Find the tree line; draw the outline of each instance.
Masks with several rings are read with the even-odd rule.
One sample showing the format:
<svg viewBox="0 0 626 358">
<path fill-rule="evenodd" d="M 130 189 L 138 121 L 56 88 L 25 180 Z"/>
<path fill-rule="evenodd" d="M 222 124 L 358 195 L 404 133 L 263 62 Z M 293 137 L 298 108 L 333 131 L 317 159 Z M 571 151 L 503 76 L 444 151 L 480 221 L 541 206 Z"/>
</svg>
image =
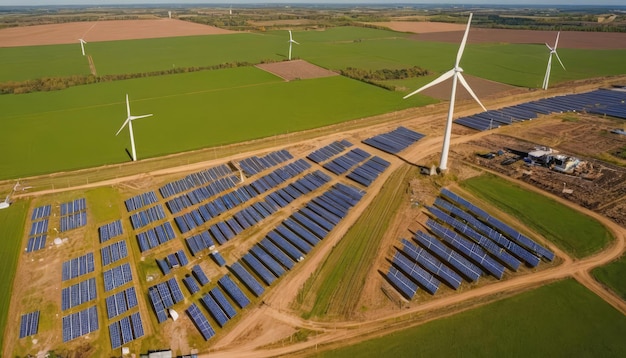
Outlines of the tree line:
<svg viewBox="0 0 626 358">
<path fill-rule="evenodd" d="M 428 75 L 429 71 L 418 66 L 414 66 L 409 68 L 393 69 L 383 69 L 371 70 L 348 67 L 339 71 L 341 75 L 390 90 L 395 90 L 395 86 L 382 83 L 379 81 L 394 80 L 399 80 L 420 77 Z"/>
</svg>

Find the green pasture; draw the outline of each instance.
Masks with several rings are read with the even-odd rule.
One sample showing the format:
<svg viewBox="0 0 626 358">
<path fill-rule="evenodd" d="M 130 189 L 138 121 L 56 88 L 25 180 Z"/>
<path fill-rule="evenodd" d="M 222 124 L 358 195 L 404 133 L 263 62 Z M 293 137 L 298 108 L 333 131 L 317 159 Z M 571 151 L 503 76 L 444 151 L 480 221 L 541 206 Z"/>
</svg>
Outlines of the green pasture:
<svg viewBox="0 0 626 358">
<path fill-rule="evenodd" d="M 153 117 L 138 120 L 133 123 L 138 159 L 195 149 L 238 142 L 323 126 L 407 108 L 417 103 L 402 100 L 396 93 L 339 76 L 309 80 L 286 82 L 254 67 L 182 74 L 121 81 L 74 87 L 63 91 L 0 96 L 0 106 L 3 110 L 2 127 L 5 137 L 0 143 L 0 180 L 129 161 L 125 149 L 131 149 L 128 129 L 115 136 L 126 117 L 125 93 L 130 95 L 132 115 L 154 113 Z M 427 104 L 428 100 L 423 100 L 419 104 Z"/>
<path fill-rule="evenodd" d="M 311 355 L 317 357 L 522 357 L 622 357 L 626 355 L 626 341 L 622 338 L 626 328 L 626 317 L 574 280 L 569 279 L 555 283 L 468 311 L 351 346 Z"/>
<path fill-rule="evenodd" d="M 0 296 L 0 332 L 5 332 L 5 330 L 13 285 L 18 260 L 22 251 L 22 237 L 28 209 L 30 201 L 21 200 L 16 202 L 8 209 L 0 210 L 0 231 L 2 234 L 0 237 L 0 250 L 2 259 L 0 261 L 0 292 L 3 292 Z M 0 337 L 0 347 L 3 347 L 4 333 Z"/>
<path fill-rule="evenodd" d="M 550 241 L 554 243 L 576 258 L 581 258 L 599 251 L 607 245 L 613 238 L 609 231 L 596 220 L 540 194 L 527 190 L 492 175 L 483 175 L 463 181 L 462 186 L 478 196 L 486 200 L 520 220 L 523 224 L 536 231 Z"/>
<path fill-rule="evenodd" d="M 600 282 L 607 286 L 623 299 L 626 300 L 626 280 L 623 279 L 626 277 L 626 255 L 604 266 L 596 268 L 592 272 L 593 276 Z"/>
</svg>

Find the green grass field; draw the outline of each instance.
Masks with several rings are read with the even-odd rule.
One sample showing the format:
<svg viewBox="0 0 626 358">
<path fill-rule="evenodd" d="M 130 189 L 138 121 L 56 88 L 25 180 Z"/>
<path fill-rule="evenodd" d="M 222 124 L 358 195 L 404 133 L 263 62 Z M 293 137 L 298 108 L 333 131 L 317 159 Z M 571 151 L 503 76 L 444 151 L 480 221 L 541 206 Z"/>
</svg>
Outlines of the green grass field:
<svg viewBox="0 0 626 358">
<path fill-rule="evenodd" d="M 354 313 L 361 293 L 370 272 L 368 268 L 374 261 L 379 250 L 380 244 L 406 193 L 396 189 L 406 181 L 409 174 L 416 175 L 408 165 L 399 169 L 390 177 L 385 186 L 357 221 L 336 246 L 323 263 L 307 281 L 299 293 L 298 301 L 306 307 L 311 304 L 311 309 L 305 309 L 304 317 L 308 319 L 314 317 L 318 319 L 348 319 Z"/>
<path fill-rule="evenodd" d="M 626 277 L 626 256 L 622 256 L 617 260 L 610 263 L 604 266 L 596 268 L 592 271 L 592 275 L 600 282 L 607 286 L 623 299 L 626 300 L 626 280 L 623 279 Z"/>
<path fill-rule="evenodd" d="M 546 357 L 622 357 L 626 355 L 626 341 L 622 338 L 626 328 L 626 317 L 574 280 L 564 280 L 472 310 L 351 346 L 313 355 L 317 357 L 435 357 L 525 357 L 535 356 Z"/>
<path fill-rule="evenodd" d="M 462 186 L 478 196 L 492 203 L 497 207 L 517 218 L 523 223 L 563 249 L 570 254 L 577 258 L 588 256 L 604 248 L 613 238 L 609 231 L 597 221 L 544 196 L 524 189 L 492 175 L 482 175 L 462 182 Z"/>
<path fill-rule="evenodd" d="M 14 279 L 18 260 L 22 251 L 22 237 L 28 209 L 30 201 L 21 200 L 16 202 L 9 208 L 4 210 L 0 210 L 0 230 L 2 233 L 0 243 L 0 251 L 2 255 L 0 262 L 0 293 L 0 326 L 0 332 L 4 332 L 7 324 L 7 319 Z M 4 333 L 0 337 L 0 347 L 3 347 Z"/>
<path fill-rule="evenodd" d="M 404 101 L 395 93 L 339 76 L 319 79 L 285 82 L 270 74 L 252 67 L 200 72 L 104 83 L 75 87 L 62 91 L 11 96 L 0 96 L 0 105 L 3 109 L 3 132 L 8 133 L 0 143 L 0 152 L 9 154 L 0 158 L 0 180 L 129 161 L 125 149 L 130 147 L 129 130 L 125 130 L 116 138 L 115 134 L 126 118 L 125 94 L 129 93 L 133 115 L 151 113 L 155 116 L 134 122 L 134 128 L 138 159 L 143 159 L 181 151 L 226 144 L 318 127 L 407 108 L 419 104 L 430 103 L 426 98 L 421 101 Z"/>
</svg>

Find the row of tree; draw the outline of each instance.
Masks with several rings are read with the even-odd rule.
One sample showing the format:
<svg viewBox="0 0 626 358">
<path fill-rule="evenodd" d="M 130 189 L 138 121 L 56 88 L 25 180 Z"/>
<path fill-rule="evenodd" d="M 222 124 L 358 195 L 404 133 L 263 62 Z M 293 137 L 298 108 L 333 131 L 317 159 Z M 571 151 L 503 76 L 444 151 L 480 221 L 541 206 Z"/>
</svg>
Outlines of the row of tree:
<svg viewBox="0 0 626 358">
<path fill-rule="evenodd" d="M 393 69 L 384 69 L 372 70 L 349 67 L 340 71 L 341 75 L 355 79 L 363 82 L 381 87 L 390 90 L 395 90 L 395 86 L 382 83 L 382 81 L 391 80 L 399 80 L 420 77 L 428 75 L 429 71 L 418 66 L 414 66 L 409 68 Z"/>
</svg>

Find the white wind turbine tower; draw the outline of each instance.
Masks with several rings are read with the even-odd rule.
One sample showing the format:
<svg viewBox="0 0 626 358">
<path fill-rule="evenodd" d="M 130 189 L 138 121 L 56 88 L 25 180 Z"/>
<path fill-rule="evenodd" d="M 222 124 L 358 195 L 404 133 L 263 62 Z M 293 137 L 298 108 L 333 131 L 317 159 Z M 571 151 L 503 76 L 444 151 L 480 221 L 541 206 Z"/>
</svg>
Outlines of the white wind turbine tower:
<svg viewBox="0 0 626 358">
<path fill-rule="evenodd" d="M 288 59 L 291 60 L 292 50 L 292 44 L 294 44 L 294 43 L 299 45 L 299 43 L 297 41 L 293 40 L 292 33 L 291 29 L 290 31 L 289 29 L 289 54 Z"/>
<path fill-rule="evenodd" d="M 472 90 L 462 75 L 463 69 L 459 66 L 467 39 L 472 17 L 471 12 L 469 18 L 467 25 L 456 59 L 454 68 L 446 72 L 436 79 L 404 97 L 405 99 L 423 90 L 436 85 L 450 78 L 453 78 L 449 109 L 447 119 L 443 145 L 439 168 L 441 172 L 447 170 L 447 162 L 451 135 L 452 123 L 457 83 L 457 79 L 464 86 L 469 93 L 486 112 L 486 109 Z"/>
<path fill-rule="evenodd" d="M 11 193 L 8 194 L 3 202 L 0 202 L 0 209 L 5 209 L 9 207 L 11 203 L 10 198 L 12 194 L 16 191 L 18 186 L 20 185 L 19 180 L 14 186 L 11 192 Z"/>
<path fill-rule="evenodd" d="M 88 43 L 83 39 L 82 38 L 80 39 L 79 40 L 81 47 L 82 55 L 85 56 L 84 44 Z"/>
<path fill-rule="evenodd" d="M 130 134 L 131 144 L 132 156 L 132 160 L 135 161 L 137 160 L 136 153 L 132 123 L 132 121 L 138 119 L 148 117 L 153 115 L 151 114 L 144 115 L 138 116 L 132 116 L 130 111 L 130 107 L 129 103 L 128 94 L 126 94 L 127 117 L 127 118 L 121 127 L 116 134 L 116 137 L 122 130 L 127 124 L 129 129 Z"/>
<path fill-rule="evenodd" d="M 557 49 L 560 33 L 558 31 L 554 47 L 551 47 L 546 43 L 547 48 L 550 50 L 550 53 L 547 67 L 542 87 L 545 90 L 549 89 L 548 88 L 549 80 L 551 70 L 551 66 L 552 56 L 554 54 L 564 70 L 566 70 L 559 56 L 558 57 Z"/>
</svg>

